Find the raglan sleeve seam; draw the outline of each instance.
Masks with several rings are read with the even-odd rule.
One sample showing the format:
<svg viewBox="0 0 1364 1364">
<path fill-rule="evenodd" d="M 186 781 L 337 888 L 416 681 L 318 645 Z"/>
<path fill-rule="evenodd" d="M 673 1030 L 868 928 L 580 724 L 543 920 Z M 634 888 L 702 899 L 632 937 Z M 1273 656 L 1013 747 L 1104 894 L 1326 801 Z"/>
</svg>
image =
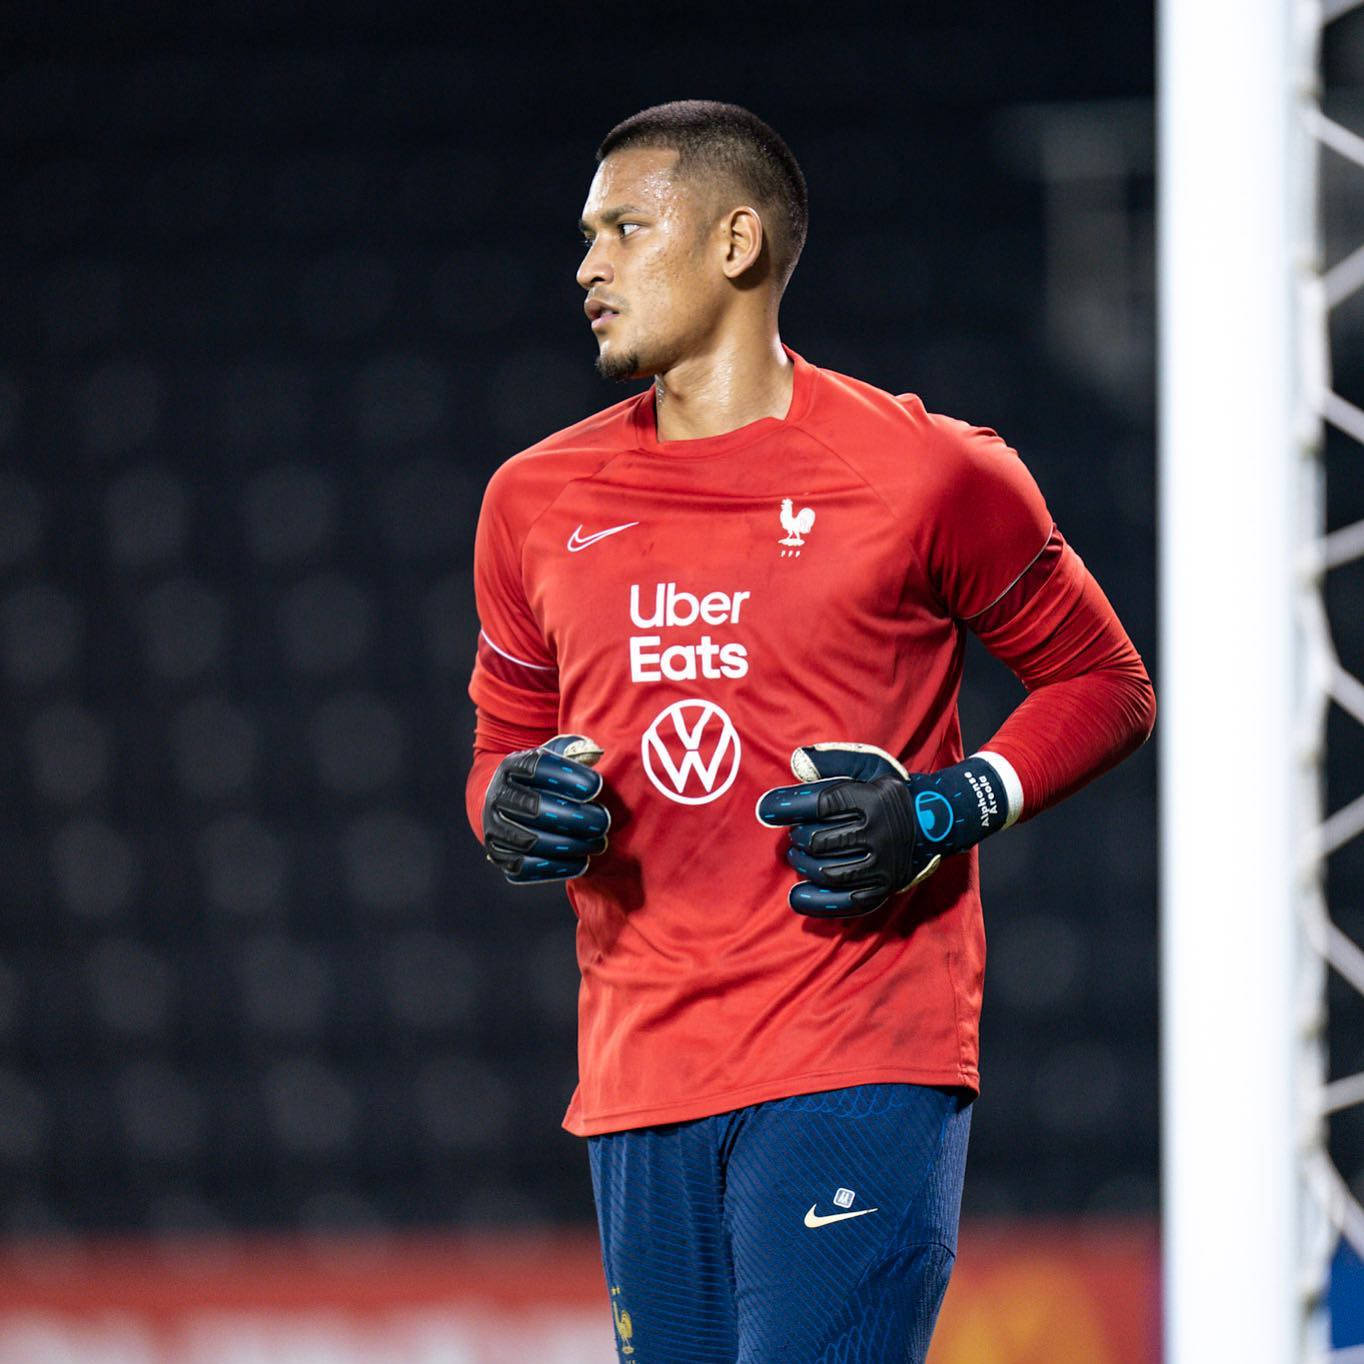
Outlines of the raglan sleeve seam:
<svg viewBox="0 0 1364 1364">
<path fill-rule="evenodd" d="M 907 519 L 905 511 L 896 508 L 883 490 L 875 483 L 849 458 L 807 427 L 801 426 L 802 432 L 818 444 L 852 473 L 877 500 L 894 523 L 901 524 Z M 916 569 L 922 581 L 933 588 L 932 579 L 928 574 L 920 551 L 910 535 L 906 534 L 901 542 L 911 561 L 906 570 L 907 579 Z"/>
</svg>

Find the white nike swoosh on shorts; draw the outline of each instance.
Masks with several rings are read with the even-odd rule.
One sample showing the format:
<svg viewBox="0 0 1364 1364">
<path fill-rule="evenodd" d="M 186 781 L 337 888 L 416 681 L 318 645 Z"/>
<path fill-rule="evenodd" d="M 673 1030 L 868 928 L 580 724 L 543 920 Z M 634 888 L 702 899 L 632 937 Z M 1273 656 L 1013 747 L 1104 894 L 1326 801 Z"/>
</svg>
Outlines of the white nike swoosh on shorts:
<svg viewBox="0 0 1364 1364">
<path fill-rule="evenodd" d="M 810 1207 L 804 1218 L 804 1226 L 811 1228 L 817 1228 L 827 1224 L 858 1217 L 877 1211 L 877 1207 L 822 1216 L 816 1214 L 817 1204 Z"/>
</svg>

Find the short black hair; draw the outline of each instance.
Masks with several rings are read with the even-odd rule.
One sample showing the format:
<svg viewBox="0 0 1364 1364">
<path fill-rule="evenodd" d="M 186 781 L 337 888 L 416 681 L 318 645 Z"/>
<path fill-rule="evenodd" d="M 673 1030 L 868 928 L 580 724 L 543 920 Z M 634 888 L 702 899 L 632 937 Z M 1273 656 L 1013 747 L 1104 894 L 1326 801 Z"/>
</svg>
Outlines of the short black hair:
<svg viewBox="0 0 1364 1364">
<path fill-rule="evenodd" d="M 808 224 L 808 193 L 803 173 L 786 143 L 770 126 L 742 106 L 710 100 L 680 100 L 649 107 L 622 121 L 608 133 L 595 154 L 598 164 L 614 151 L 630 148 L 676 149 L 680 155 L 674 170 L 680 175 L 702 171 L 731 180 L 764 213 L 773 267 L 780 288 L 784 288 L 804 245 Z"/>
</svg>

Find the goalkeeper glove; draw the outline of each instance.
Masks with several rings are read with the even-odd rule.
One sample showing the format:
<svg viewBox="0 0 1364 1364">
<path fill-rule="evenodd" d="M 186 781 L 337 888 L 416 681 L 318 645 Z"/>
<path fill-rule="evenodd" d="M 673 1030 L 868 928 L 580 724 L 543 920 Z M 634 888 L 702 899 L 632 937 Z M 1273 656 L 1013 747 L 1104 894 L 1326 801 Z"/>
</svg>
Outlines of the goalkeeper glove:
<svg viewBox="0 0 1364 1364">
<path fill-rule="evenodd" d="M 1001 773 L 980 755 L 932 774 L 910 773 L 887 752 L 870 745 L 829 743 L 804 746 L 793 752 L 791 766 L 801 784 L 770 789 L 759 798 L 756 813 L 762 824 L 790 829 L 786 859 L 801 877 L 787 895 L 792 910 L 815 917 L 852 917 L 876 911 L 890 896 L 918 884 L 935 871 L 943 857 L 964 850 L 1013 820 Z"/>
<path fill-rule="evenodd" d="M 539 747 L 508 754 L 497 767 L 486 793 L 482 812 L 486 858 L 500 868 L 508 881 L 517 884 L 575 878 L 587 870 L 589 857 L 606 851 L 610 817 L 605 807 L 595 802 L 603 787 L 603 777 L 591 768 L 602 757 L 602 749 L 581 735 L 559 735 Z"/>
</svg>

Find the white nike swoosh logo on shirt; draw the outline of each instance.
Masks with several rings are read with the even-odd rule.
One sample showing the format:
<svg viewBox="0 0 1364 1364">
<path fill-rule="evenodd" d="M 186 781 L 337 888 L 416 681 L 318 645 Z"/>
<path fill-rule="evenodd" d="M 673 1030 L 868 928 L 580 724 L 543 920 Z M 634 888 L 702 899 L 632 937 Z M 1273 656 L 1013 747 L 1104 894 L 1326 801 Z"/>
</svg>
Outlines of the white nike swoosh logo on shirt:
<svg viewBox="0 0 1364 1364">
<path fill-rule="evenodd" d="M 639 524 L 638 522 L 630 522 L 610 527 L 586 536 L 582 535 L 582 528 L 581 523 L 573 532 L 566 543 L 569 552 L 576 552 L 589 546 L 608 536 Z"/>
<path fill-rule="evenodd" d="M 862 1216 L 878 1210 L 877 1208 L 872 1208 L 821 1216 L 816 1214 L 817 1204 L 811 1206 L 804 1218 L 804 1225 L 809 1228 L 816 1228 L 827 1224 Z"/>
</svg>

